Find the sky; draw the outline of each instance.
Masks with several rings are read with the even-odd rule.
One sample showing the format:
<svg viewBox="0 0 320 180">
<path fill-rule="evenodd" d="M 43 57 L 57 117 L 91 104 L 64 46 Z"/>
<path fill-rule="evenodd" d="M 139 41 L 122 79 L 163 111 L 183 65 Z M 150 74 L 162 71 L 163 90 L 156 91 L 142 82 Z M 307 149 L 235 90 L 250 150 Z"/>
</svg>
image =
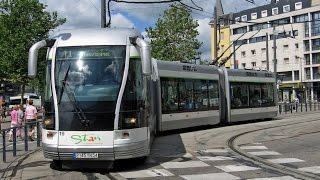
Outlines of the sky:
<svg viewBox="0 0 320 180">
<path fill-rule="evenodd" d="M 100 28 L 101 16 L 101 0 L 66 0 L 62 1 L 50 0 L 41 0 L 39 1 L 47 6 L 47 11 L 51 12 L 56 11 L 59 17 L 67 19 L 66 23 L 54 30 L 55 31 L 66 29 L 91 28 Z M 145 28 L 154 27 L 156 22 L 161 16 L 166 9 L 168 9 L 170 4 L 133 4 L 110 2 L 111 16 L 111 27 L 121 27 L 134 28 L 145 35 Z M 197 20 L 199 25 L 198 30 L 199 34 L 198 39 L 203 43 L 200 49 L 202 60 L 211 60 L 210 49 L 211 46 L 210 41 L 210 27 L 209 23 L 213 18 L 213 12 L 215 0 L 193 0 L 196 5 L 201 7 L 204 11 L 192 10 L 192 17 Z M 269 3 L 271 0 L 254 0 L 255 5 L 250 3 L 245 0 L 222 0 L 223 7 L 225 13 L 238 12 L 242 10 L 251 8 Z M 196 7 L 192 4 L 192 0 L 181 0 L 182 2 L 192 7 Z M 147 0 L 131 0 L 134 1 L 149 1 Z"/>
</svg>

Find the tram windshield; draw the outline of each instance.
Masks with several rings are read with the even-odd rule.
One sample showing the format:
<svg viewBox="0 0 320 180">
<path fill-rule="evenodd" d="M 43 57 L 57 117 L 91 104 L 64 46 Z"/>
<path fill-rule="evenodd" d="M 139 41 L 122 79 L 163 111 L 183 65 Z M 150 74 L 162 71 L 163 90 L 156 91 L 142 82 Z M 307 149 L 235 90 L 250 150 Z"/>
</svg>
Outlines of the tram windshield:
<svg viewBox="0 0 320 180">
<path fill-rule="evenodd" d="M 117 99 L 123 75 L 126 53 L 126 46 L 93 46 L 91 47 L 66 47 L 58 48 L 56 53 L 55 76 L 55 82 L 57 93 L 59 112 L 59 118 L 60 130 L 111 130 L 114 126 L 114 113 Z"/>
</svg>

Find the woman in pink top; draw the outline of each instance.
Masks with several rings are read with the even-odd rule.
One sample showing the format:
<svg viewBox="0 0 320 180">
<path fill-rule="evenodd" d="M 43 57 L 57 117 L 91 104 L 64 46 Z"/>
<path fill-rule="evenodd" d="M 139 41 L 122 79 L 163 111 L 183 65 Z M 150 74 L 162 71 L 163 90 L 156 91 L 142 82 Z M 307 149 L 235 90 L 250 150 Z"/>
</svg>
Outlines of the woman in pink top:
<svg viewBox="0 0 320 180">
<path fill-rule="evenodd" d="M 16 127 L 17 127 L 18 123 L 18 116 L 17 107 L 15 106 L 14 105 L 13 110 L 11 113 L 11 128 Z M 12 134 L 13 130 L 13 129 L 11 129 L 9 135 L 9 142 L 13 142 L 12 141 L 13 132 Z M 20 134 L 17 135 L 20 136 Z"/>
<path fill-rule="evenodd" d="M 34 128 L 36 124 L 37 116 L 37 111 L 35 107 L 33 105 L 33 101 L 31 100 L 29 100 L 29 105 L 26 107 L 25 112 L 25 121 L 29 124 L 27 124 L 29 132 L 29 139 L 32 141 L 34 141 Z"/>
</svg>

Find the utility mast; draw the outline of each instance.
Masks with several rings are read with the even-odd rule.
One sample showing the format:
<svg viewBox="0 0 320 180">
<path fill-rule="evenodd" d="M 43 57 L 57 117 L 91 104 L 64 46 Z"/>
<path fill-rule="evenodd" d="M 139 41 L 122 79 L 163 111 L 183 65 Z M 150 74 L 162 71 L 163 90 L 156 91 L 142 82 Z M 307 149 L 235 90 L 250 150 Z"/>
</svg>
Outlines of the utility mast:
<svg viewBox="0 0 320 180">
<path fill-rule="evenodd" d="M 221 0 L 216 0 L 216 2 L 214 6 L 214 45 L 213 43 L 214 49 L 214 58 L 213 56 L 214 63 L 217 63 L 218 59 L 217 60 L 218 56 L 218 38 L 220 38 L 220 33 L 218 37 L 218 27 L 219 21 L 220 19 L 218 18 L 224 14 Z"/>
<path fill-rule="evenodd" d="M 101 28 L 106 28 L 106 0 L 101 0 Z"/>
</svg>

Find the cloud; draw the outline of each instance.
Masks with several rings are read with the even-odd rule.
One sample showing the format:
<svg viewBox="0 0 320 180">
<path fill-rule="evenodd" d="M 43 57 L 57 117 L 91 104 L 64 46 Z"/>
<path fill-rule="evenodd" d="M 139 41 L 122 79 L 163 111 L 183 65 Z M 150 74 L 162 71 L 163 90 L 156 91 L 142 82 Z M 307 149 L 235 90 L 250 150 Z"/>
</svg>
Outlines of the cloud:
<svg viewBox="0 0 320 180">
<path fill-rule="evenodd" d="M 111 7 L 111 12 L 121 13 L 125 13 L 129 15 L 128 16 L 136 18 L 140 20 L 141 21 L 146 21 L 146 22 L 154 24 L 155 21 L 162 15 L 165 10 L 169 8 L 169 4 L 134 4 L 118 3 L 114 3 L 114 6 Z"/>
<path fill-rule="evenodd" d="M 112 27 L 119 27 L 130 28 L 134 28 L 135 26 L 133 22 L 132 22 L 124 16 L 122 14 L 118 13 L 117 14 L 113 14 L 112 19 Z"/>
<path fill-rule="evenodd" d="M 197 29 L 199 33 L 199 34 L 198 38 L 200 42 L 204 42 L 203 43 L 199 50 L 200 50 L 201 54 L 202 52 L 201 59 L 204 60 L 210 60 L 211 58 L 210 52 L 211 50 L 211 42 L 210 27 L 209 23 L 211 19 L 210 18 L 206 18 L 202 19 L 199 19 L 197 20 L 199 25 Z"/>
<path fill-rule="evenodd" d="M 41 2 L 47 5 L 47 11 L 57 11 L 60 18 L 66 18 L 67 20 L 65 24 L 58 28 L 61 29 L 68 29 L 83 28 L 100 27 L 100 12 L 89 2 L 91 1 L 70 0 L 57 3 L 56 1 L 50 0 L 41 0 Z"/>
<path fill-rule="evenodd" d="M 41 0 L 39 1 L 47 5 L 47 11 L 57 11 L 60 18 L 67 18 L 67 23 L 57 28 L 60 29 L 90 28 L 99 28 L 101 19 L 100 9 L 101 1 L 99 0 L 67 0 L 58 2 L 53 0 Z M 170 4 L 132 4 L 111 2 L 110 7 L 112 15 L 112 27 L 126 27 L 131 28 L 133 27 L 139 30 L 143 33 L 144 29 L 149 26 L 153 27 L 158 18 L 162 16 L 165 10 L 168 9 Z M 202 55 L 202 59 L 211 59 L 210 50 L 210 27 L 208 23 L 212 18 L 215 0 L 193 0 L 196 5 L 202 7 L 203 11 L 192 10 L 192 14 L 193 18 L 197 19 L 199 24 L 198 30 L 200 34 L 198 38 L 203 44 L 200 49 Z M 249 8 L 255 7 L 257 6 L 242 0 L 222 0 L 225 13 L 240 11 Z M 270 2 L 270 0 L 254 0 L 259 6 Z M 191 7 L 195 7 L 195 5 L 189 0 L 181 1 Z M 134 0 L 138 2 L 142 0 Z M 146 1 L 150 0 L 143 0 Z"/>
<path fill-rule="evenodd" d="M 101 27 L 100 0 L 90 0 L 92 1 L 86 0 L 87 1 L 73 0 L 63 1 L 63 3 L 57 3 L 51 0 L 42 0 L 42 4 L 43 3 L 47 5 L 47 10 L 51 12 L 53 11 L 57 11 L 60 18 L 65 18 L 67 19 L 66 23 L 57 28 L 60 29 L 67 29 L 88 28 L 97 28 Z M 134 23 L 122 14 L 118 13 L 114 13 L 116 14 L 112 14 L 112 27 L 121 27 L 132 28 L 135 26 Z M 107 16 L 106 21 L 109 20 Z"/>
</svg>

